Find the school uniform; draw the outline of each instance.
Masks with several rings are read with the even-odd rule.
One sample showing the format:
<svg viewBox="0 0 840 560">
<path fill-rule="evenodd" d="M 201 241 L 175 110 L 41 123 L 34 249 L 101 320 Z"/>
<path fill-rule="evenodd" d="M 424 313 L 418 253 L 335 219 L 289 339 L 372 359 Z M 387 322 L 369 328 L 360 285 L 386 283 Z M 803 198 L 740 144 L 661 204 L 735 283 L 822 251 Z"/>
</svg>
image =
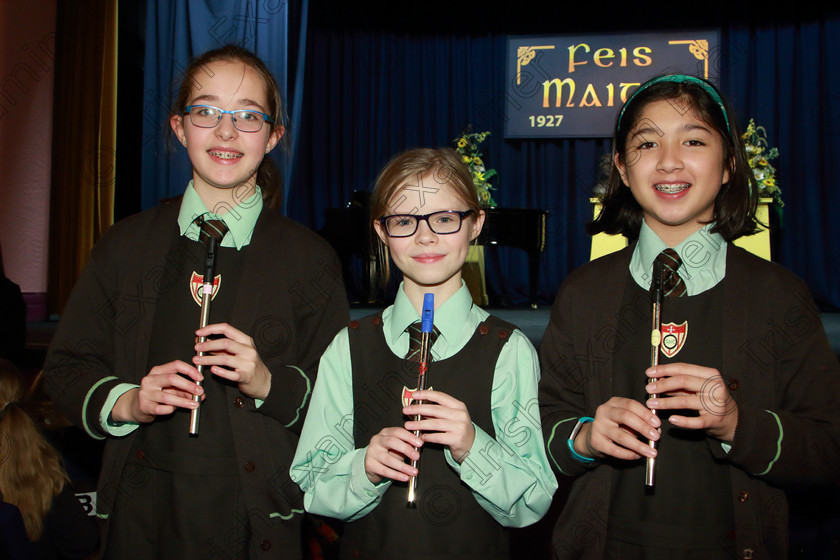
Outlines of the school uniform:
<svg viewBox="0 0 840 560">
<path fill-rule="evenodd" d="M 124 535 L 135 513 L 151 531 L 170 531 L 145 534 L 143 545 L 122 548 L 121 559 L 152 546 L 164 548 L 155 558 L 178 552 L 173 540 L 206 520 L 215 532 L 195 536 L 204 557 L 300 558 L 301 492 L 286 476 L 322 351 L 349 315 L 336 257 L 327 244 L 311 231 L 263 206 L 260 191 L 223 216 L 230 229 L 219 248 L 216 295 L 211 306 L 211 322 L 227 322 L 253 338 L 258 353 L 272 374 L 271 390 L 264 402 L 244 396 L 235 384 L 205 374 L 206 391 L 198 437 L 188 437 L 188 412 L 183 410 L 141 426 L 111 422 L 110 412 L 119 396 L 139 383 L 152 366 L 178 359 L 191 363 L 195 332 L 199 325 L 200 300 L 195 294 L 204 270 L 204 251 L 194 219 L 206 210 L 190 184 L 180 204 L 173 202 L 128 218 L 110 228 L 96 245 L 72 295 L 48 353 L 45 368 L 46 389 L 61 412 L 95 438 L 107 438 L 97 495 L 97 512 L 103 522 L 103 550 L 109 551 L 111 532 Z M 184 493 L 189 480 L 196 486 Z M 222 495 L 224 502 L 207 501 Z"/>
<path fill-rule="evenodd" d="M 427 385 L 466 403 L 477 436 L 467 456 L 460 465 L 445 447 L 424 444 L 419 465 L 417 506 L 408 509 L 406 485 L 386 479 L 373 485 L 363 469 L 367 442 L 384 427 L 404 425 L 402 390 L 416 388 L 417 365 L 402 360 L 408 350 L 408 326 L 421 317 L 401 289 L 393 304 L 380 314 L 355 321 L 337 335 L 320 362 L 319 377 L 290 474 L 305 492 L 306 511 L 347 521 L 342 538 L 341 556 L 347 558 L 507 558 L 508 536 L 502 527 L 522 527 L 538 521 L 547 511 L 557 485 L 541 445 L 536 392 L 539 373 L 535 350 L 522 332 L 473 305 L 468 289 L 464 286 L 435 311 L 434 325 L 441 332 L 432 346 Z"/>
<path fill-rule="evenodd" d="M 788 484 L 825 484 L 837 479 L 840 462 L 840 367 L 830 348 L 810 294 L 802 281 L 790 272 L 724 241 L 707 226 L 675 247 L 683 262 L 689 297 L 664 299 L 663 320 L 672 336 L 659 363 L 684 362 L 719 369 L 732 399 L 727 406 L 737 404 L 738 424 L 730 446 L 701 432 L 674 429 L 664 419 L 653 493 L 644 490 L 644 459 L 632 462 L 607 458 L 590 464 L 572 455 L 566 442 L 579 417 L 594 417 L 597 407 L 616 395 L 646 401 L 644 370 L 650 365 L 650 273 L 654 258 L 665 245 L 644 223 L 638 243 L 574 270 L 560 288 L 541 347 L 542 380 L 539 388 L 542 416 L 550 460 L 559 473 L 576 478 L 553 535 L 554 558 L 660 558 L 787 558 L 787 505 L 782 487 Z"/>
</svg>

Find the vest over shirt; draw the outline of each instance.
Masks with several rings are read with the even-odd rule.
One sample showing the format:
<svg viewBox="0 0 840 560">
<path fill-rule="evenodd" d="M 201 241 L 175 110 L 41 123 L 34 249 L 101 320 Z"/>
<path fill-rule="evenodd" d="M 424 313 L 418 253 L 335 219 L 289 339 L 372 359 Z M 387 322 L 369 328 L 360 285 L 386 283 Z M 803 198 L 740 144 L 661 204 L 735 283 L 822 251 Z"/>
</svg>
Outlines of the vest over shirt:
<svg viewBox="0 0 840 560">
<path fill-rule="evenodd" d="M 407 508 L 407 483 L 393 481 L 378 506 L 365 516 L 344 526 L 341 554 L 342 558 L 399 558 L 403 560 L 441 558 L 477 559 L 508 558 L 509 533 L 481 508 L 466 485 L 460 482 L 458 474 L 447 464 L 442 445 L 426 444 L 422 447 L 418 468 L 416 508 Z M 418 365 L 396 356 L 389 349 L 384 338 L 381 315 L 377 314 L 352 322 L 348 330 L 353 368 L 354 440 L 357 446 L 365 446 L 383 427 L 403 426 L 407 419 L 402 413 L 402 388 L 417 388 Z M 427 375 L 427 388 L 444 392 L 465 403 L 472 421 L 491 436 L 496 437 L 491 414 L 491 393 L 496 361 L 514 326 L 490 316 L 477 329 L 465 346 L 452 357 L 430 363 Z"/>
</svg>

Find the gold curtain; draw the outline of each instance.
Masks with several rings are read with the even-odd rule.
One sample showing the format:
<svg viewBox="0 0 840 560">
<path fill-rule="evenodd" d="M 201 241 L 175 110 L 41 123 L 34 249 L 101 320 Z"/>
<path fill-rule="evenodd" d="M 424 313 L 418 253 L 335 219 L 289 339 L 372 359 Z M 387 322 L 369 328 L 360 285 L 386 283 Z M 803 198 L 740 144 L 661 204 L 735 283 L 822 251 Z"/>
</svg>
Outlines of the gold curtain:
<svg viewBox="0 0 840 560">
<path fill-rule="evenodd" d="M 95 242 L 113 222 L 116 133 L 117 45 L 117 0 L 58 0 L 57 7 L 53 132 L 48 277 L 48 304 L 50 313 L 61 313 Z"/>
</svg>

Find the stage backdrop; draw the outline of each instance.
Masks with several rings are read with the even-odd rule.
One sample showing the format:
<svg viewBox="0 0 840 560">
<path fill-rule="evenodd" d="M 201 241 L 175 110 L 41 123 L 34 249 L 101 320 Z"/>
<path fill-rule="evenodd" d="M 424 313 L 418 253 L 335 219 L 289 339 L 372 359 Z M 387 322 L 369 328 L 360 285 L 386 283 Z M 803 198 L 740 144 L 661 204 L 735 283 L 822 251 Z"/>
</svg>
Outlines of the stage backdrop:
<svg viewBox="0 0 840 560">
<path fill-rule="evenodd" d="M 507 36 L 499 34 L 405 34 L 396 32 L 339 29 L 312 21 L 309 30 L 306 89 L 295 172 L 289 199 L 289 215 L 317 229 L 324 226 L 324 208 L 347 205 L 355 189 L 369 190 L 381 166 L 394 154 L 409 147 L 449 145 L 470 123 L 474 130 L 492 132 L 482 147 L 486 164 L 500 172 L 494 197 L 500 206 L 541 208 L 549 211 L 547 247 L 542 262 L 538 296 L 550 304 L 562 279 L 574 268 L 588 261 L 590 240 L 583 227 L 591 217 L 590 193 L 601 178 L 598 161 L 610 151 L 610 141 L 600 138 L 560 138 L 524 139 L 504 137 Z M 836 161 L 840 161 L 840 72 L 840 18 L 806 24 L 736 25 L 720 29 L 720 50 L 712 59 L 711 75 L 717 75 L 724 94 L 732 101 L 743 129 L 750 118 L 767 128 L 769 144 L 779 147 L 780 155 L 774 162 L 785 202 L 783 226 L 774 240 L 774 259 L 803 277 L 820 303 L 840 310 L 840 191 L 834 183 Z M 489 291 L 515 303 L 527 302 L 527 262 L 521 250 L 490 247 L 487 252 L 487 279 Z"/>
<path fill-rule="evenodd" d="M 505 138 L 506 62 L 509 36 L 498 33 L 408 33 L 383 31 L 371 26 L 351 29 L 310 16 L 305 45 L 295 56 L 305 56 L 305 79 L 296 83 L 305 89 L 290 100 L 292 111 L 300 111 L 300 122 L 291 127 L 299 145 L 292 156 L 295 165 L 287 189 L 287 214 L 316 230 L 324 226 L 324 209 L 347 205 L 356 190 L 368 190 L 382 166 L 393 154 L 411 147 L 449 145 L 467 126 L 492 133 L 483 145 L 486 164 L 500 172 L 494 197 L 500 206 L 540 208 L 550 211 L 547 244 L 539 281 L 539 298 L 550 304 L 562 279 L 574 268 L 588 260 L 590 241 L 583 229 L 592 212 L 589 197 L 600 179 L 599 160 L 611 150 L 605 138 Z M 777 176 L 785 202 L 783 226 L 774 240 L 774 259 L 804 278 L 821 304 L 840 310 L 840 190 L 834 185 L 835 165 L 840 159 L 840 72 L 840 17 L 795 24 L 734 24 L 720 29 L 720 51 L 709 70 L 735 107 L 742 127 L 751 117 L 767 129 L 769 143 L 778 147 Z M 148 95 L 149 134 L 144 149 L 144 207 L 154 204 L 170 180 L 168 167 L 157 168 L 161 150 L 155 127 L 166 121 L 157 96 L 189 55 L 221 41 L 211 40 L 209 29 L 239 29 L 229 37 L 244 37 L 255 28 L 259 54 L 274 53 L 268 60 L 277 65 L 284 58 L 283 34 L 264 34 L 259 11 L 271 3 L 205 1 L 207 9 L 159 0 L 159 15 L 148 18 L 147 75 L 158 87 Z M 527 267 L 524 253 L 515 249 L 487 248 L 487 278 L 489 291 L 512 303 L 527 302 Z M 185 169 L 174 177 L 175 188 L 186 182 Z M 183 31 L 201 18 L 206 22 L 196 31 Z"/>
<path fill-rule="evenodd" d="M 592 137 L 610 137 L 617 112 L 637 87 L 651 77 L 666 73 L 682 73 L 701 77 L 717 83 L 717 67 L 714 58 L 720 54 L 720 34 L 715 29 L 651 34 L 594 34 L 574 36 L 539 37 L 511 37 L 508 41 L 506 56 L 505 136 L 509 138 Z"/>
</svg>

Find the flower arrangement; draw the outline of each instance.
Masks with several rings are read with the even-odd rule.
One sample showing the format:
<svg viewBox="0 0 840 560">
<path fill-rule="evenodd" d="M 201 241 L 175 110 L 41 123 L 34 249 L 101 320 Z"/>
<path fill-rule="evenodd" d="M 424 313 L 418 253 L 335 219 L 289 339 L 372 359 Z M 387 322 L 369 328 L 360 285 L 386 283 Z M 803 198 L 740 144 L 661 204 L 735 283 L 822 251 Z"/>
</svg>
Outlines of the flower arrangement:
<svg viewBox="0 0 840 560">
<path fill-rule="evenodd" d="M 482 153 L 479 149 L 479 145 L 490 135 L 489 131 L 477 133 L 470 133 L 469 128 L 458 138 L 454 139 L 456 150 L 470 170 L 478 194 L 479 202 L 485 207 L 495 207 L 496 203 L 490 192 L 499 188 L 490 185 L 489 180 L 498 174 L 494 169 L 486 169 L 482 157 Z"/>
<path fill-rule="evenodd" d="M 768 162 L 777 157 L 779 153 L 776 147 L 768 148 L 765 127 L 756 126 L 753 119 L 750 119 L 747 129 L 742 136 L 744 142 L 749 164 L 757 181 L 759 197 L 771 198 L 779 213 L 784 205 L 781 196 L 781 191 L 777 184 L 775 174 L 777 170 Z"/>
</svg>

